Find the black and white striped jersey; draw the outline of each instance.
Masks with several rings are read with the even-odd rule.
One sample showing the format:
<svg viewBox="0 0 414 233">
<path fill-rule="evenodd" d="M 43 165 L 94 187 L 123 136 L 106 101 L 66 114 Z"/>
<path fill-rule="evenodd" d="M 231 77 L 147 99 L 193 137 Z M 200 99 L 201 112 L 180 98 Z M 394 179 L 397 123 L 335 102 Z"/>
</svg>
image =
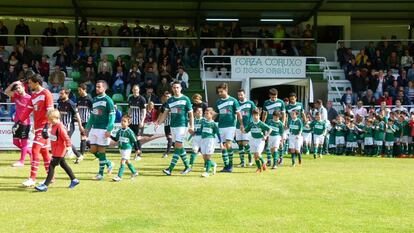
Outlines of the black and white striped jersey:
<svg viewBox="0 0 414 233">
<path fill-rule="evenodd" d="M 164 126 L 170 126 L 171 118 L 171 116 L 170 111 L 164 121 Z M 166 108 L 166 103 L 164 103 L 161 107 L 161 113 L 165 113 L 164 112 Z"/>
<path fill-rule="evenodd" d="M 146 105 L 146 101 L 144 97 L 140 95 L 136 97 L 133 95 L 131 95 L 128 99 L 129 106 L 130 110 L 131 123 L 132 125 L 136 125 L 140 124 L 140 121 L 142 117 L 143 110 L 145 110 Z"/>
<path fill-rule="evenodd" d="M 70 131 L 74 130 L 74 123 L 76 119 L 75 118 L 77 111 L 76 105 L 73 101 L 69 99 L 65 101 L 63 101 L 59 99 L 57 108 L 60 113 L 61 117 L 60 116 L 63 125 L 67 128 L 68 131 Z"/>
<path fill-rule="evenodd" d="M 78 98 L 77 105 L 78 110 L 80 115 L 81 121 L 82 123 L 86 123 L 88 120 L 89 119 L 92 108 L 92 98 L 88 95 L 81 97 Z"/>
</svg>

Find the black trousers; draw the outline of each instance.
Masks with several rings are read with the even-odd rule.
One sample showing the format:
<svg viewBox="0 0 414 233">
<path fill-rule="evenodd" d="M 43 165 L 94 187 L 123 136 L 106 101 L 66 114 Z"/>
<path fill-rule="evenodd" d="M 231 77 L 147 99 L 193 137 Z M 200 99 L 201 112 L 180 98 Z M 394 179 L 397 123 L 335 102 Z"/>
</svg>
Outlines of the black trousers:
<svg viewBox="0 0 414 233">
<path fill-rule="evenodd" d="M 64 170 L 70 178 L 71 180 L 75 179 L 75 177 L 71 169 L 67 163 L 66 162 L 64 157 L 53 157 L 52 155 L 52 159 L 50 163 L 48 174 L 46 180 L 44 184 L 47 186 L 49 185 L 54 176 L 55 171 L 54 171 L 56 166 L 60 165 Z"/>
</svg>

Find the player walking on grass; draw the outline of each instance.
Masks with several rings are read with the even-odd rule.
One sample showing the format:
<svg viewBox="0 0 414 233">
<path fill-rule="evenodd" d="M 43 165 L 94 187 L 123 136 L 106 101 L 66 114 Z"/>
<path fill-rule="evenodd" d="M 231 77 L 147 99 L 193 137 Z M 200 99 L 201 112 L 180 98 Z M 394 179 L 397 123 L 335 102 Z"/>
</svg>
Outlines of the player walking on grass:
<svg viewBox="0 0 414 233">
<path fill-rule="evenodd" d="M 130 128 L 135 134 L 138 140 L 137 142 L 138 148 L 137 154 L 135 158 L 136 160 L 140 160 L 141 156 L 140 156 L 142 151 L 141 148 L 141 144 L 140 142 L 142 134 L 143 136 L 145 118 L 146 114 L 146 101 L 144 97 L 140 95 L 140 89 L 138 85 L 133 85 L 132 90 L 133 94 L 132 95 L 128 97 L 129 108 L 128 112 L 131 118 L 131 123 Z"/>
<path fill-rule="evenodd" d="M 71 138 L 75 130 L 75 120 L 77 121 L 80 132 L 82 136 L 84 133 L 84 129 L 82 125 L 81 119 L 75 104 L 72 100 L 69 99 L 70 90 L 65 88 L 63 88 L 59 93 L 59 97 L 57 109 L 59 110 L 62 124 L 66 127 L 69 138 Z M 74 154 L 75 154 L 77 158 L 75 161 L 76 164 L 83 160 L 83 155 L 77 151 L 75 145 L 71 144 L 72 150 Z"/>
<path fill-rule="evenodd" d="M 78 92 L 79 96 L 77 100 L 77 108 L 80 116 L 82 127 L 85 129 L 87 122 L 90 117 L 90 116 L 92 109 L 92 99 L 87 93 L 87 88 L 86 84 L 80 84 L 78 88 Z M 84 130 L 83 134 L 81 131 L 81 134 L 80 152 L 82 156 L 85 154 L 87 143 L 87 137 Z M 76 160 L 75 163 L 77 162 Z"/>
<path fill-rule="evenodd" d="M 256 172 L 259 173 L 266 170 L 267 169 L 266 164 L 261 154 L 262 154 L 265 144 L 265 142 L 272 131 L 271 127 L 261 121 L 260 120 L 260 112 L 257 108 L 253 112 L 253 121 L 248 124 L 245 129 L 245 132 L 251 132 L 251 138 L 249 141 L 252 153 L 254 154 L 254 158 L 257 166 L 257 168 Z"/>
<path fill-rule="evenodd" d="M 292 163 L 292 167 L 296 167 L 296 163 L 295 158 L 298 157 L 298 162 L 300 166 L 302 159 L 301 149 L 303 141 L 302 135 L 303 125 L 302 121 L 297 117 L 298 113 L 296 110 L 292 110 L 290 113 L 289 127 L 290 131 L 289 138 L 289 148 L 291 155 Z"/>
<path fill-rule="evenodd" d="M 217 165 L 211 158 L 214 152 L 216 143 L 216 136 L 218 139 L 221 146 L 221 139 L 219 133 L 218 125 L 214 122 L 213 118 L 216 114 L 212 108 L 207 108 L 205 112 L 205 118 L 202 122 L 200 132 L 201 130 L 201 142 L 200 144 L 201 148 L 201 152 L 203 155 L 204 162 L 205 172 L 200 175 L 203 177 L 209 177 L 210 173 L 210 169 L 213 168 L 213 175 L 216 173 Z"/>
<path fill-rule="evenodd" d="M 173 96 L 168 99 L 165 106 L 165 110 L 159 119 L 155 123 L 155 130 L 164 121 L 169 113 L 171 113 L 171 121 L 170 123 L 172 135 L 172 140 L 174 143 L 174 154 L 170 164 L 168 168 L 163 170 L 166 175 L 170 176 L 180 156 L 186 168 L 180 174 L 186 174 L 192 171 L 189 164 L 183 144 L 186 134 L 187 128 L 189 125 L 188 131 L 190 134 L 194 134 L 194 119 L 192 105 L 189 98 L 181 93 L 182 87 L 180 81 L 176 81 L 172 83 Z"/>
<path fill-rule="evenodd" d="M 318 154 L 321 158 L 322 156 L 322 151 L 324 144 L 326 132 L 327 131 L 326 126 L 326 122 L 322 120 L 321 119 L 321 114 L 322 113 L 318 112 L 315 115 L 315 120 L 311 122 L 310 126 L 312 130 L 313 134 L 314 150 L 313 156 L 315 160 L 316 159 Z"/>
<path fill-rule="evenodd" d="M 44 192 L 48 190 L 48 187 L 54 177 L 54 171 L 56 166 L 61 166 L 65 171 L 71 180 L 69 187 L 71 189 L 79 184 L 79 180 L 75 176 L 65 160 L 65 155 L 72 149 L 71 144 L 71 140 L 69 136 L 65 127 L 60 120 L 60 116 L 59 111 L 55 109 L 52 109 L 47 112 L 47 116 L 51 127 L 50 137 L 51 145 L 52 158 L 49 169 L 47 177 L 45 182 L 35 187 L 36 190 L 39 191 Z"/>
<path fill-rule="evenodd" d="M 116 136 L 111 136 L 111 139 L 118 142 L 118 147 L 121 154 L 121 162 L 117 177 L 113 177 L 113 181 L 117 182 L 121 181 L 125 168 L 125 163 L 130 170 L 132 174 L 132 179 L 138 176 L 138 172 L 136 170 L 134 166 L 130 161 L 131 154 L 133 145 L 134 146 L 136 154 L 140 153 L 139 152 L 139 148 L 138 144 L 137 139 L 134 132 L 128 127 L 131 122 L 130 116 L 124 115 L 121 120 L 121 129 L 117 130 Z"/>
<path fill-rule="evenodd" d="M 162 158 L 167 158 L 170 152 L 172 145 L 173 145 L 172 138 L 170 123 L 171 121 L 171 113 L 169 112 L 165 118 L 164 122 L 164 133 L 167 140 L 167 145 L 165 153 L 164 153 Z M 171 98 L 171 94 L 169 91 L 165 91 L 162 97 L 161 96 L 161 101 L 162 105 L 160 111 L 161 114 L 159 114 L 158 119 L 161 118 L 162 114 L 163 113 L 164 113 L 166 108 L 166 104 L 169 98 Z"/>
<path fill-rule="evenodd" d="M 25 158 L 28 153 L 31 158 L 31 153 L 28 146 L 29 142 L 30 122 L 30 118 L 28 118 L 22 122 L 18 122 L 18 117 L 24 110 L 28 105 L 31 100 L 31 96 L 26 93 L 23 85 L 19 80 L 10 84 L 6 89 L 4 93 L 10 97 L 11 101 L 15 103 L 16 111 L 13 120 L 16 123 L 13 127 L 13 144 L 21 150 L 20 160 L 12 164 L 13 167 L 24 167 Z"/>
<path fill-rule="evenodd" d="M 53 108 L 53 98 L 50 92 L 46 89 L 42 87 L 43 80 L 40 75 L 33 75 L 28 77 L 28 86 L 32 91 L 31 100 L 28 104 L 24 111 L 20 114 L 18 123 L 23 122 L 27 122 L 29 116 L 32 111 L 34 115 L 34 133 L 35 135 L 33 140 L 32 151 L 31 170 L 29 179 L 23 182 L 23 186 L 29 187 L 34 186 L 40 161 L 39 155 L 41 155 L 43 159 L 46 172 L 47 172 L 49 168 L 50 160 L 48 149 L 48 127 L 47 111 Z"/>
<path fill-rule="evenodd" d="M 193 110 L 195 111 L 194 114 L 195 118 L 194 119 L 194 133 L 195 134 L 191 135 L 192 139 L 192 151 L 189 164 L 190 164 L 191 169 L 192 168 L 198 154 L 200 150 L 201 142 L 201 126 L 204 120 L 205 120 L 203 117 L 203 109 L 200 107 L 198 107 Z"/>
<path fill-rule="evenodd" d="M 279 156 L 279 150 L 280 150 L 283 143 L 282 134 L 283 136 L 284 130 L 284 125 L 282 121 L 280 121 L 281 116 L 282 116 L 280 112 L 278 111 L 274 111 L 272 115 L 273 115 L 273 119 L 270 121 L 268 121 L 268 125 L 271 127 L 272 131 L 268 139 L 268 143 L 272 154 L 273 160 L 273 164 L 272 169 L 277 169 L 278 160 Z"/>
<path fill-rule="evenodd" d="M 220 172 L 232 172 L 233 168 L 233 154 L 232 143 L 234 139 L 235 135 L 236 125 L 236 117 L 239 122 L 241 132 L 244 132 L 244 127 L 241 114 L 239 108 L 238 101 L 234 98 L 228 95 L 228 83 L 223 83 L 218 85 L 216 89 L 218 94 L 220 98 L 216 103 L 215 107 L 215 111 L 218 112 L 218 126 L 220 130 L 221 141 L 224 145 L 224 148 L 222 150 L 222 156 L 224 164 L 224 168 Z"/>
<path fill-rule="evenodd" d="M 93 109 L 90 117 L 87 123 L 86 127 L 87 135 L 89 135 L 90 144 L 91 144 L 90 152 L 94 154 L 99 160 L 99 171 L 94 180 L 102 180 L 105 167 L 106 165 L 108 169 L 108 174 L 111 174 L 113 168 L 113 164 L 106 156 L 106 148 L 109 144 L 110 140 L 111 132 L 113 130 L 115 119 L 115 113 L 114 104 L 111 98 L 105 94 L 107 87 L 108 87 L 106 82 L 102 80 L 98 80 L 96 84 L 96 92 L 97 96 L 93 100 Z"/>
<path fill-rule="evenodd" d="M 247 154 L 248 156 L 248 160 L 250 167 L 252 164 L 252 156 L 250 151 L 249 138 L 250 138 L 249 134 L 241 131 L 239 122 L 236 122 L 236 140 L 238 144 L 239 148 L 239 153 L 241 164 L 240 162 L 240 167 L 245 167 L 245 156 L 243 155 Z M 238 97 L 240 113 L 242 117 L 243 121 L 243 125 L 248 125 L 252 120 L 252 116 L 253 110 L 257 108 L 256 107 L 253 101 L 247 99 L 245 95 L 245 91 L 241 88 L 238 92 Z"/>
</svg>

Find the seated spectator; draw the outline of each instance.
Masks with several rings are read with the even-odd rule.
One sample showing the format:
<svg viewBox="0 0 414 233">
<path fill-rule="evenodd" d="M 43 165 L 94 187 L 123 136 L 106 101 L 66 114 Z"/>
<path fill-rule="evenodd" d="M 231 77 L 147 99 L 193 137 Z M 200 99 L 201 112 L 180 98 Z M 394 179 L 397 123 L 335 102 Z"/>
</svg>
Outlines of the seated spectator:
<svg viewBox="0 0 414 233">
<path fill-rule="evenodd" d="M 377 75 L 375 81 L 374 79 L 373 90 L 375 90 L 375 91 L 374 95 L 376 99 L 378 99 L 382 96 L 384 91 L 387 90 L 387 80 L 385 79 L 383 70 L 380 70 Z"/>
<path fill-rule="evenodd" d="M 36 60 L 40 61 L 43 54 L 43 48 L 39 40 L 40 39 L 35 38 L 33 41 L 33 45 L 30 47 L 30 51 L 31 49 L 33 55 L 33 59 Z"/>
<path fill-rule="evenodd" d="M 357 116 L 359 115 L 360 116 L 363 118 L 365 118 L 366 115 L 367 117 L 368 112 L 367 114 L 367 109 L 363 107 L 363 102 L 358 100 L 357 105 L 353 110 L 354 115 Z"/>
<path fill-rule="evenodd" d="M 380 103 L 385 102 L 387 106 L 391 106 L 393 103 L 393 99 L 390 95 L 389 97 L 389 92 L 386 90 L 384 91 L 382 96 L 379 97 L 381 98 L 377 98 L 377 104 L 382 104 Z"/>
<path fill-rule="evenodd" d="M 104 66 L 101 71 L 102 72 L 98 73 L 96 80 L 103 80 L 107 82 L 109 87 L 111 87 L 113 83 L 113 79 L 111 74 L 109 73 L 108 68 Z"/>
<path fill-rule="evenodd" d="M 392 81 L 392 85 L 388 87 L 388 91 L 390 95 L 393 99 L 395 99 L 398 93 L 399 87 L 398 82 L 399 81 L 396 80 Z"/>
<path fill-rule="evenodd" d="M 22 70 L 19 72 L 21 73 L 24 80 L 27 81 L 29 77 L 30 76 L 35 74 L 35 73 L 32 68 L 30 68 L 28 64 L 23 64 L 22 66 Z"/>
<path fill-rule="evenodd" d="M 100 38 L 97 38 L 99 35 L 96 30 L 96 28 L 92 27 L 90 30 L 90 31 L 89 35 L 91 36 L 90 39 L 89 43 L 90 47 L 91 50 L 94 47 L 97 48 L 99 47 L 100 50 Z M 91 54 L 91 52 L 90 50 L 90 55 L 94 56 L 95 59 L 95 56 Z M 97 59 L 99 57 L 98 55 Z"/>
<path fill-rule="evenodd" d="M 152 66 L 152 72 L 156 74 L 157 77 L 158 75 L 158 65 L 155 61 L 153 57 L 149 57 L 147 63 L 146 62 L 144 72 L 147 72 L 150 66 L 151 68 Z"/>
<path fill-rule="evenodd" d="M 171 73 L 171 65 L 170 65 L 168 60 L 168 56 L 166 57 L 164 57 L 162 63 L 159 64 L 159 73 L 160 77 L 165 77 L 170 78 L 172 76 Z"/>
<path fill-rule="evenodd" d="M 118 109 L 117 105 L 115 103 L 114 107 L 115 113 L 115 123 L 120 123 L 122 118 L 122 111 Z"/>
<path fill-rule="evenodd" d="M 154 102 L 151 101 L 150 103 L 149 101 L 146 107 L 146 112 L 145 123 L 148 124 L 154 123 L 157 119 L 158 114 L 157 113 L 157 109 L 156 111 Z"/>
<path fill-rule="evenodd" d="M 257 52 L 256 46 L 255 46 L 254 42 L 250 41 L 252 42 L 249 42 L 248 47 L 246 49 L 246 55 L 249 56 L 256 56 Z"/>
<path fill-rule="evenodd" d="M 305 41 L 304 44 L 303 48 L 301 50 L 301 55 L 304 56 L 315 56 L 316 52 L 315 48 L 314 47 L 310 41 Z"/>
<path fill-rule="evenodd" d="M 131 89 L 134 85 L 142 86 L 143 82 L 140 70 L 139 70 L 137 65 L 133 65 L 130 71 L 127 76 L 126 80 L 127 84 L 126 91 L 126 96 L 130 95 Z"/>
<path fill-rule="evenodd" d="M 47 55 L 43 55 L 40 63 L 39 64 L 38 71 L 41 76 L 45 78 L 43 79 L 48 79 L 50 71 L 50 64 L 49 64 Z"/>
<path fill-rule="evenodd" d="M 137 41 L 134 41 L 133 47 L 131 49 L 131 59 L 134 60 L 137 58 L 140 53 L 144 55 L 145 49 L 139 41 L 140 40 L 135 40 Z"/>
<path fill-rule="evenodd" d="M 106 67 L 107 72 L 109 72 L 112 76 L 113 70 L 112 71 L 112 66 L 111 62 L 108 61 L 108 57 L 107 55 L 103 55 L 103 57 L 101 61 L 99 62 L 97 70 L 98 70 L 98 73 L 102 72 L 103 68 Z"/>
<path fill-rule="evenodd" d="M 89 68 L 90 66 L 95 73 L 97 72 L 97 66 L 95 62 L 94 61 L 92 56 L 87 56 L 86 63 L 84 65 L 85 68 L 89 66 Z"/>
<path fill-rule="evenodd" d="M 122 68 L 122 70 L 125 74 L 126 72 L 126 63 L 123 61 L 121 56 L 117 56 L 115 63 L 113 65 L 113 69 L 112 69 L 113 71 L 117 70 L 117 69 L 120 65 Z"/>
<path fill-rule="evenodd" d="M 112 32 L 109 26 L 107 24 L 101 32 L 101 36 L 103 36 L 106 38 L 102 38 L 101 43 L 102 47 L 109 47 L 111 44 L 111 39 L 107 37 L 111 37 L 112 36 Z"/>
<path fill-rule="evenodd" d="M 139 53 L 132 61 L 131 59 L 131 66 L 132 66 L 136 65 L 138 69 L 141 73 L 143 73 L 145 69 L 144 68 L 145 61 L 144 57 L 145 57 L 143 53 Z"/>
<path fill-rule="evenodd" d="M 197 93 L 198 94 L 194 94 L 191 99 L 192 99 L 192 103 L 193 109 L 194 110 L 198 108 L 202 108 L 203 109 L 203 113 L 204 113 L 208 106 L 206 102 L 203 102 L 202 96 L 201 95 Z"/>
<path fill-rule="evenodd" d="M 383 57 L 381 53 L 381 50 L 379 49 L 378 48 L 375 52 L 375 56 L 373 61 L 373 65 L 376 70 L 385 70 L 387 69 L 387 65 L 386 62 Z"/>
<path fill-rule="evenodd" d="M 400 101 L 401 104 L 404 105 L 409 105 L 410 103 L 410 102 L 407 96 L 405 95 L 404 90 L 405 89 L 400 89 L 399 91 L 398 89 L 397 95 L 395 99 L 395 102 Z"/>
<path fill-rule="evenodd" d="M 147 46 L 145 50 L 146 59 L 149 60 L 150 60 L 151 57 L 154 61 L 154 57 L 155 58 L 157 53 L 156 50 L 154 43 L 153 44 L 152 40 L 149 40 Z"/>
<path fill-rule="evenodd" d="M 158 79 L 157 75 L 153 72 L 153 68 L 152 67 L 148 67 L 148 68 L 145 73 L 144 77 L 144 81 L 145 83 L 149 80 L 153 81 L 151 82 L 155 84 L 156 84 L 158 80 Z"/>
<path fill-rule="evenodd" d="M 193 68 L 197 66 L 199 62 L 200 51 L 197 45 L 195 40 L 192 40 L 191 42 L 191 46 L 188 48 L 187 53 L 187 57 L 188 59 L 186 63 L 191 67 L 193 67 Z"/>
<path fill-rule="evenodd" d="M 356 105 L 357 101 L 357 98 L 355 94 L 353 93 L 351 88 L 349 87 L 346 88 L 346 93 L 342 96 L 341 100 L 341 104 L 344 105 L 348 105 L 348 104 L 352 105 Z"/>
<path fill-rule="evenodd" d="M 172 77 L 176 76 L 176 75 L 178 72 L 178 68 L 182 66 L 184 66 L 184 62 L 183 62 L 181 57 L 177 57 L 175 61 L 171 66 L 171 73 L 170 73 Z"/>
<path fill-rule="evenodd" d="M 6 70 L 3 74 L 3 76 L 1 82 L 3 90 L 7 88 L 10 84 L 18 80 L 18 74 L 15 66 L 11 65 L 9 65 L 8 70 Z"/>
<path fill-rule="evenodd" d="M 269 43 L 266 41 L 264 42 L 263 43 L 263 47 L 262 47 L 260 52 L 260 56 L 272 56 L 274 55 L 272 50 L 273 49 L 269 47 Z"/>
<path fill-rule="evenodd" d="M 156 95 L 158 96 L 162 96 L 166 91 L 171 92 L 171 88 L 170 81 L 166 78 L 168 77 L 162 77 L 160 82 L 158 83 L 156 91 Z"/>
<path fill-rule="evenodd" d="M 365 92 L 366 88 L 365 78 L 363 76 L 362 78 L 361 71 L 359 70 L 357 70 L 355 74 L 356 75 L 352 75 L 348 78 L 351 83 L 352 89 L 357 95 L 360 99 L 362 96 L 363 92 Z"/>
<path fill-rule="evenodd" d="M 91 67 L 86 67 L 84 72 L 82 72 L 81 78 L 81 82 L 87 85 L 87 91 L 88 93 L 92 93 L 95 87 L 95 73 L 92 69 Z"/>
<path fill-rule="evenodd" d="M 414 103 L 414 85 L 413 81 L 409 81 L 408 84 L 408 85 L 405 89 L 405 94 L 409 100 L 410 104 L 409 102 L 410 105 Z"/>
<path fill-rule="evenodd" d="M 27 46 L 17 46 L 17 52 L 16 57 L 18 60 L 20 64 L 24 64 L 24 63 L 28 64 L 32 64 L 33 56 L 32 52 L 25 47 Z M 9 64 L 11 62 L 9 58 Z M 20 66 L 19 69 L 21 68 Z"/>
<path fill-rule="evenodd" d="M 68 26 L 67 28 L 64 22 L 61 22 L 58 28 L 57 29 L 57 35 L 62 36 L 67 36 L 69 35 L 69 31 Z M 61 43 L 63 42 L 63 38 L 58 38 L 58 42 Z"/>
<path fill-rule="evenodd" d="M 86 48 L 84 44 L 83 45 L 83 40 L 78 40 L 77 44 L 74 51 L 74 59 L 77 60 L 81 60 L 85 59 L 86 55 Z"/>
<path fill-rule="evenodd" d="M 89 53 L 90 57 L 91 55 L 93 59 L 95 62 L 101 57 L 101 49 L 100 45 L 96 40 L 95 43 L 94 41 L 90 47 Z"/>
<path fill-rule="evenodd" d="M 145 90 L 145 94 L 143 95 L 147 102 L 147 103 L 151 102 L 155 103 L 159 103 L 159 98 L 155 95 L 154 90 L 154 88 L 152 87 L 146 87 Z"/>
<path fill-rule="evenodd" d="M 64 84 L 66 74 L 60 69 L 62 68 L 58 65 L 56 65 L 55 68 L 55 70 L 50 74 L 49 79 L 49 90 L 53 93 L 59 93 Z"/>
<path fill-rule="evenodd" d="M 355 59 L 356 59 L 356 64 L 359 68 L 363 68 L 366 67 L 368 59 L 368 57 L 365 53 L 365 48 L 361 49 L 359 53 L 357 55 Z"/>
<path fill-rule="evenodd" d="M 400 60 L 395 51 L 392 51 L 390 55 L 387 60 L 388 68 L 392 69 L 396 69 L 399 70 L 400 68 Z"/>
<path fill-rule="evenodd" d="M 404 107 L 403 108 L 401 101 L 397 99 L 395 102 L 395 106 L 396 105 L 393 109 L 392 107 L 392 112 L 396 112 L 397 111 L 402 112 L 406 112 L 407 114 L 408 110 Z"/>
<path fill-rule="evenodd" d="M 364 105 L 370 105 L 368 106 L 374 105 L 376 104 L 376 100 L 374 96 L 373 91 L 370 89 L 368 89 L 365 96 L 362 97 L 363 106 Z"/>
<path fill-rule="evenodd" d="M 181 82 L 181 85 L 183 89 L 184 90 L 188 88 L 189 88 L 189 77 L 187 73 L 188 72 L 185 72 L 183 67 L 179 67 L 178 70 L 178 72 L 174 80 L 172 81 L 176 81 L 176 80 Z"/>
<path fill-rule="evenodd" d="M 118 66 L 116 70 L 118 71 L 114 74 L 114 79 L 113 89 L 114 93 L 124 93 L 125 88 L 124 86 L 126 79 L 126 75 L 123 70 L 122 66 Z"/>
<path fill-rule="evenodd" d="M 61 70 L 65 70 L 66 66 L 70 66 L 69 59 L 68 55 L 64 49 L 64 46 L 62 45 L 60 45 L 59 50 L 56 51 L 53 55 L 53 57 L 56 57 L 56 60 L 55 65 L 57 65 L 63 69 Z"/>
<path fill-rule="evenodd" d="M 3 62 L 7 62 L 9 58 L 10 54 L 7 50 L 6 50 L 4 45 L 0 45 L 0 58 Z"/>
<path fill-rule="evenodd" d="M 411 66 L 411 68 L 409 68 L 407 73 L 407 77 L 409 81 L 414 81 L 414 62 Z"/>
<path fill-rule="evenodd" d="M 410 67 L 411 69 L 413 62 L 414 64 L 413 58 L 414 57 L 410 56 L 409 51 L 407 48 L 405 51 L 404 49 L 404 56 L 401 57 L 401 68 L 405 69 L 407 72 Z"/>
</svg>

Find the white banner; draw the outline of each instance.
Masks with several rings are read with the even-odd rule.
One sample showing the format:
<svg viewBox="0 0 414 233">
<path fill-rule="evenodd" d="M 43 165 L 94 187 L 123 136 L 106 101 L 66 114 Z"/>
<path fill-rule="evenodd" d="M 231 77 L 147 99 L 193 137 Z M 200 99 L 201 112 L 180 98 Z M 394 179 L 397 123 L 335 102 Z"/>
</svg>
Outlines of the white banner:
<svg viewBox="0 0 414 233">
<path fill-rule="evenodd" d="M 240 79 L 249 78 L 306 78 L 306 57 L 292 57 L 270 56 L 231 56 L 231 72 L 232 78 Z"/>
</svg>

